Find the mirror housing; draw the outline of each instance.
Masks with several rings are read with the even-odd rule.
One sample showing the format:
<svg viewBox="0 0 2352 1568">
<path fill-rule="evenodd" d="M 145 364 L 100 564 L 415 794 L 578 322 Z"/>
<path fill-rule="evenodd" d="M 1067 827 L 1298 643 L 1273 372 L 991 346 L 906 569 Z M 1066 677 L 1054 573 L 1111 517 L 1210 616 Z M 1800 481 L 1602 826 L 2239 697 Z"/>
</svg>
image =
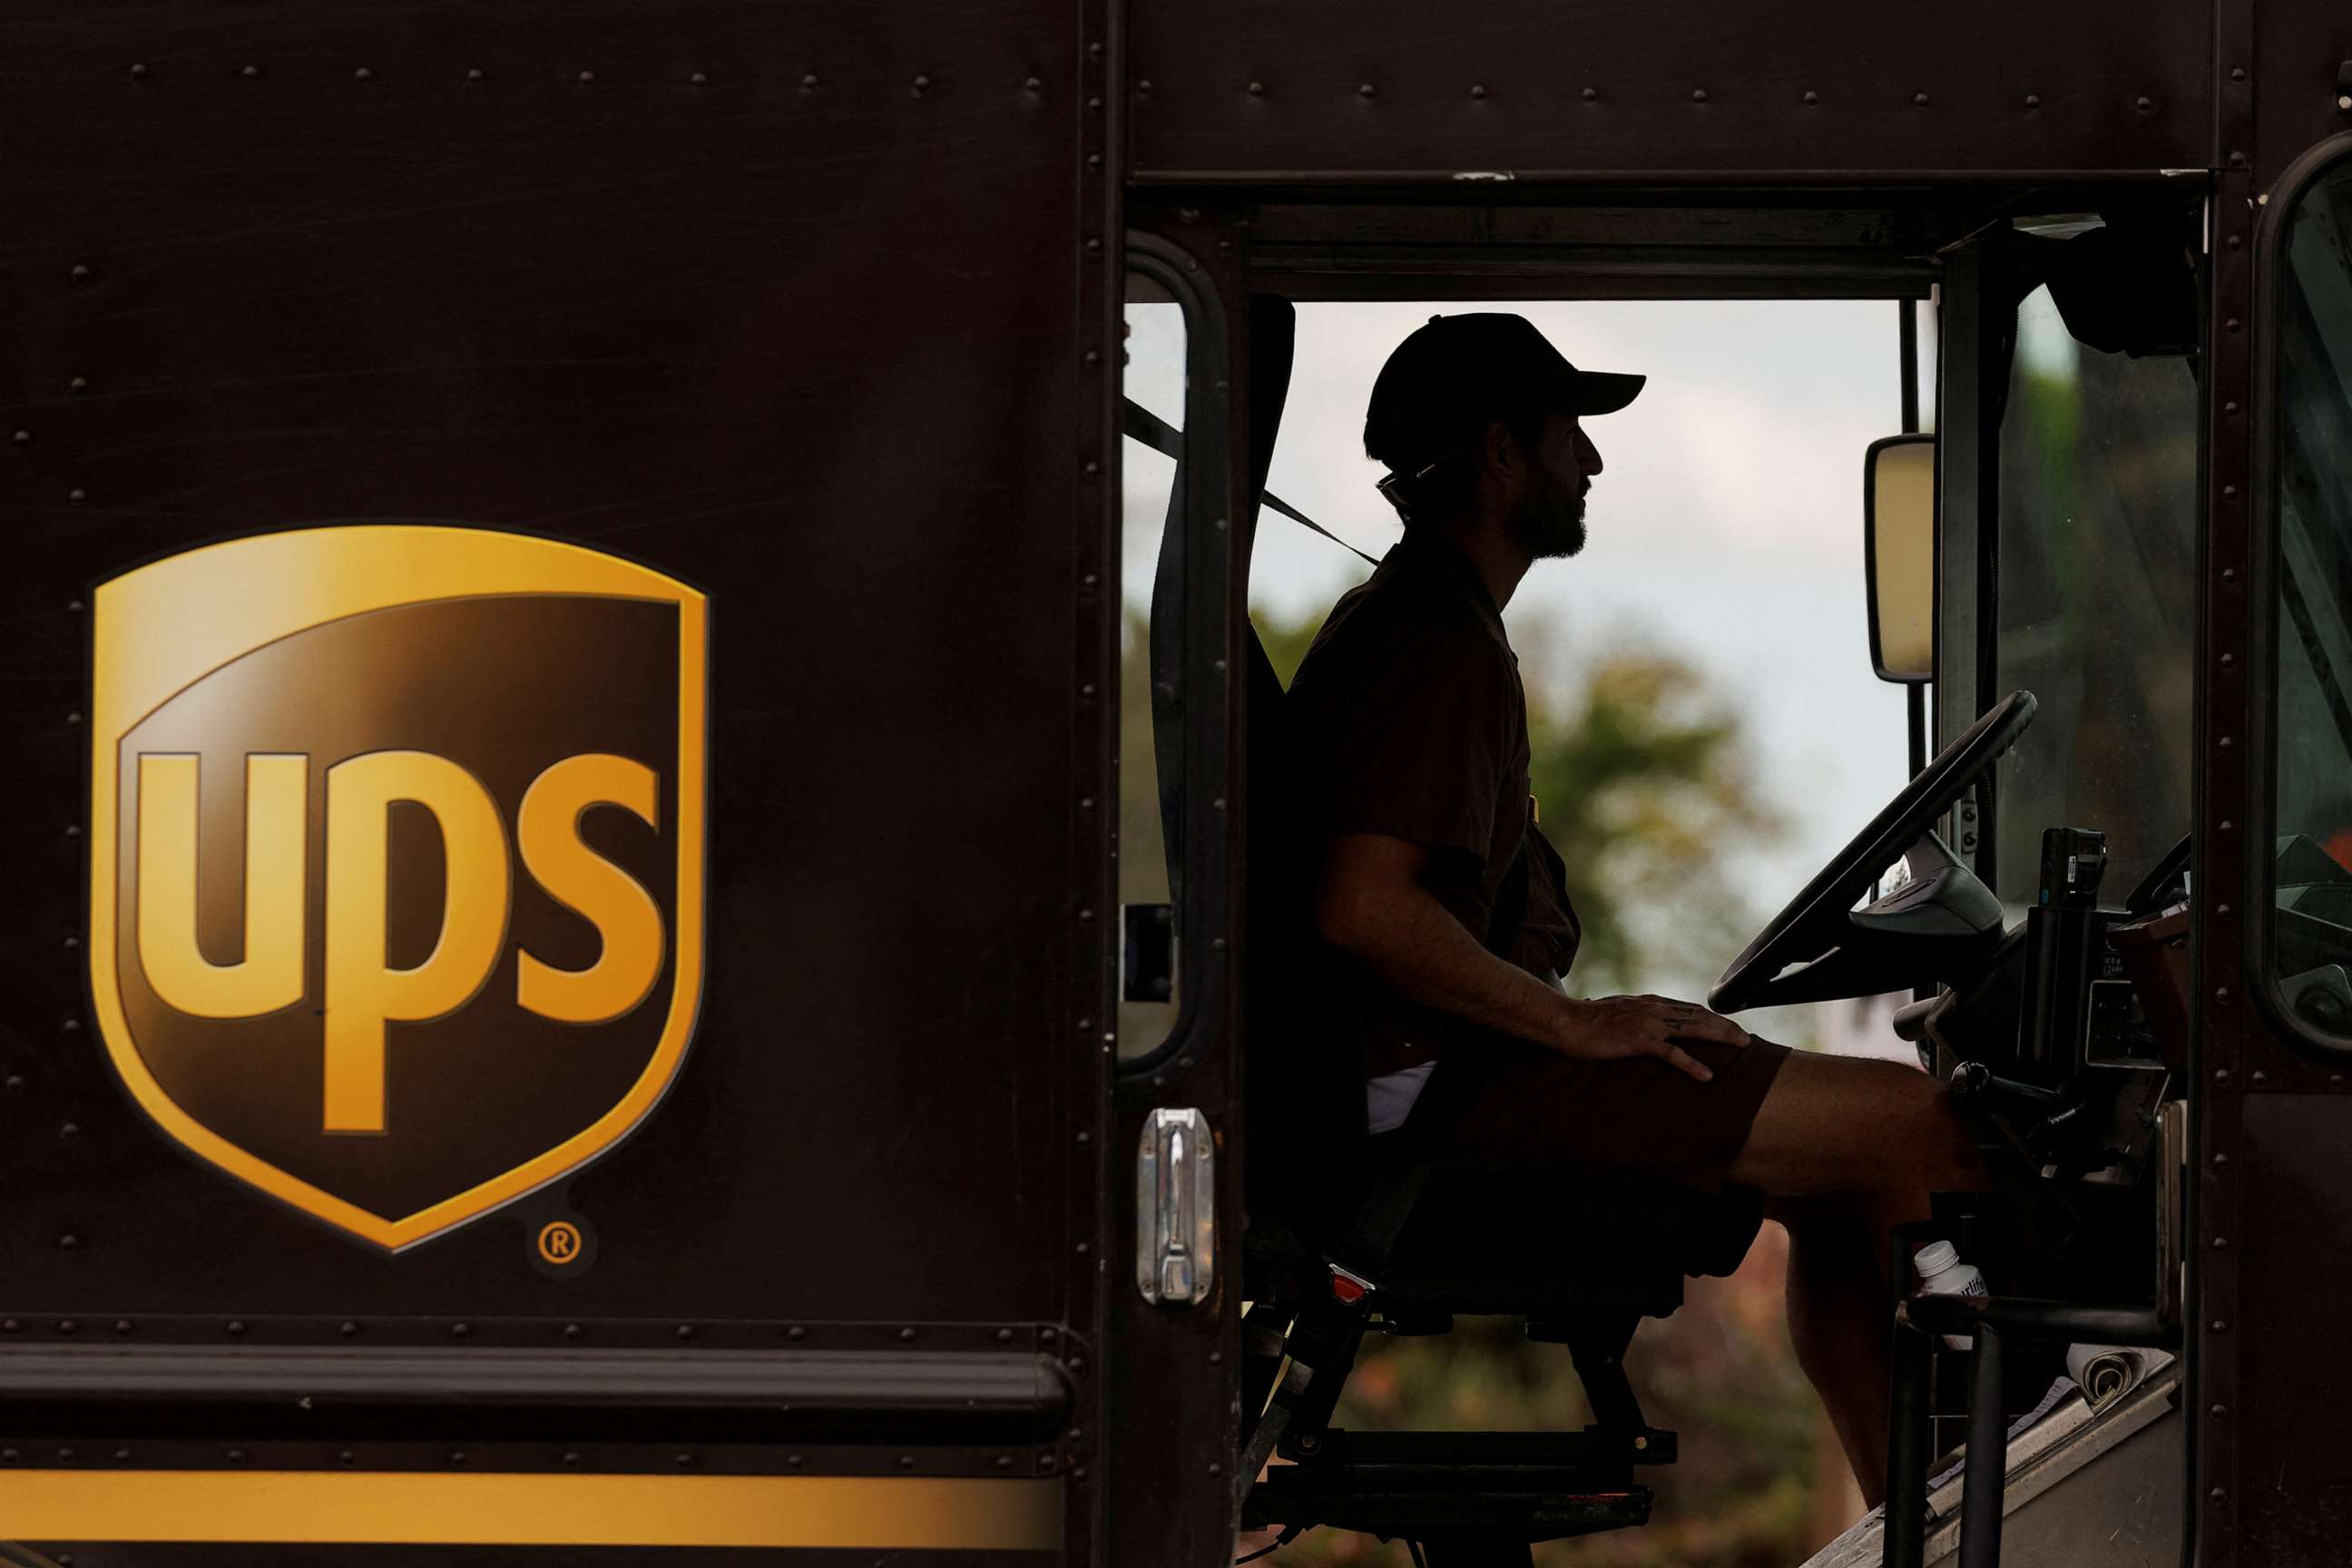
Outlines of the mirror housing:
<svg viewBox="0 0 2352 1568">
<path fill-rule="evenodd" d="M 1874 672 L 1884 681 L 1922 685 L 1934 674 L 1936 546 L 1936 437 L 1908 433 L 1873 441 L 1865 455 L 1864 516 L 1864 559 L 1870 648 Z"/>
</svg>

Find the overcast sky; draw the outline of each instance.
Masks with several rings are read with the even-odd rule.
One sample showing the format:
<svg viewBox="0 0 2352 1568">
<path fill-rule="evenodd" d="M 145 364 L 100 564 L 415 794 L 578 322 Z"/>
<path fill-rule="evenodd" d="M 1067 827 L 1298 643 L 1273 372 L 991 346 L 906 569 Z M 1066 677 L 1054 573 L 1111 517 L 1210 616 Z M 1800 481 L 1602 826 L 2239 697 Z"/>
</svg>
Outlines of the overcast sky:
<svg viewBox="0 0 2352 1568">
<path fill-rule="evenodd" d="M 1628 645 L 1676 654 L 1699 668 L 1740 716 L 1760 794 L 1790 824 L 1778 845 L 1724 844 L 1727 871 L 1763 912 L 1777 909 L 1902 785 L 1906 762 L 1903 693 L 1872 676 L 1867 653 L 1861 548 L 1863 452 L 1870 441 L 1900 428 L 1896 305 L 1884 301 L 1596 301 L 1517 306 L 1576 364 L 1646 374 L 1649 384 L 1629 409 L 1586 422 L 1606 464 L 1589 497 L 1589 546 L 1576 560 L 1538 563 L 1505 614 L 1531 679 L 1571 692 L 1579 664 Z M 1397 522 L 1372 486 L 1382 470 L 1363 457 L 1360 435 L 1370 385 L 1394 344 L 1441 306 L 1385 303 L 1300 306 L 1296 371 L 1269 482 L 1273 492 L 1376 557 L 1397 538 Z M 1318 616 L 1369 567 L 1269 510 L 1258 529 L 1251 601 L 1285 616 Z M 1172 306 L 1132 307 L 1129 394 L 1174 422 L 1181 411 L 1181 327 Z M 1130 597 L 1146 594 L 1169 465 L 1129 442 Z"/>
</svg>

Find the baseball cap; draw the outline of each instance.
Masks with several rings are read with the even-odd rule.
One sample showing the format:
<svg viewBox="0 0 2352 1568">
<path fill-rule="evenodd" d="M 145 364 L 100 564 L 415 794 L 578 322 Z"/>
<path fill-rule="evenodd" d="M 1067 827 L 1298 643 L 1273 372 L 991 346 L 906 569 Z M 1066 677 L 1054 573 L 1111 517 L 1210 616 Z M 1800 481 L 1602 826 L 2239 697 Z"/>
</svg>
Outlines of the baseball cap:
<svg viewBox="0 0 2352 1568">
<path fill-rule="evenodd" d="M 1594 416 L 1621 410 L 1632 402 L 1646 383 L 1643 375 L 1581 371 L 1572 364 L 1525 318 L 1513 312 L 1481 312 L 1433 316 L 1393 351 L 1377 378 L 1368 406 L 1364 442 L 1368 454 L 1404 478 L 1447 455 L 1469 434 L 1490 420 L 1527 409 Z"/>
</svg>

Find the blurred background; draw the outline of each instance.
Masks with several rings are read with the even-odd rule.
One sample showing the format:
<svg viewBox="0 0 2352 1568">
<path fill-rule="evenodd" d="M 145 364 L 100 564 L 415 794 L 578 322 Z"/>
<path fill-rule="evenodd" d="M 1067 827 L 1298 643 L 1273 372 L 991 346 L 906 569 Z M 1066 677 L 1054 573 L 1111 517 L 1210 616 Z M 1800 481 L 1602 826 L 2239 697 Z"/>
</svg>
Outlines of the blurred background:
<svg viewBox="0 0 2352 1568">
<path fill-rule="evenodd" d="M 1701 301 L 1536 304 L 1519 308 L 1576 364 L 1650 376 L 1634 405 L 1586 425 L 1606 464 L 1589 498 L 1589 546 L 1576 560 L 1538 563 L 1505 613 L 1529 694 L 1533 784 L 1587 931 L 1569 987 L 1582 996 L 1645 990 L 1697 997 L 1759 927 L 1906 780 L 1904 695 L 1870 672 L 1863 587 L 1862 480 L 1864 447 L 1899 428 L 1898 306 L 1892 302 Z M 1538 1547 L 1539 1564 L 1766 1565 L 1798 1563 L 1863 1511 L 1841 1453 L 1792 1354 L 1783 1316 L 1786 1237 L 1769 1225 L 1736 1276 L 1692 1281 L 1681 1312 L 1643 1325 L 1628 1366 L 1651 1422 L 1680 1433 L 1681 1462 L 1643 1477 L 1659 1496 L 1650 1528 Z M 1365 399 L 1386 354 L 1439 306 L 1387 303 L 1301 305 L 1294 379 L 1268 489 L 1375 558 L 1399 536 L 1360 440 Z M 1373 1341 L 1349 1385 L 1337 1424 L 1360 1428 L 1558 1429 L 1590 1420 L 1564 1349 L 1526 1342 L 1514 1321 L 1465 1319 L 1450 1337 Z M 1125 445 L 1127 639 L 1122 900 L 1168 897 L 1151 755 L 1147 612 L 1175 465 L 1132 439 Z M 1286 681 L 1333 602 L 1370 568 L 1268 510 L 1258 526 L 1250 595 L 1253 620 Z M 1182 420 L 1184 341 L 1176 305 L 1130 304 L 1128 395 L 1175 426 Z M 1832 1004 L 1742 1022 L 1797 1047 L 1916 1059 L 1885 1028 L 1883 1005 Z M 1316 1531 L 1282 1551 L 1275 1563 L 1404 1563 L 1403 1546 Z M 1122 1054 L 1149 1050 L 1165 1032 L 1171 1007 L 1132 1005 L 1122 1016 Z"/>
</svg>

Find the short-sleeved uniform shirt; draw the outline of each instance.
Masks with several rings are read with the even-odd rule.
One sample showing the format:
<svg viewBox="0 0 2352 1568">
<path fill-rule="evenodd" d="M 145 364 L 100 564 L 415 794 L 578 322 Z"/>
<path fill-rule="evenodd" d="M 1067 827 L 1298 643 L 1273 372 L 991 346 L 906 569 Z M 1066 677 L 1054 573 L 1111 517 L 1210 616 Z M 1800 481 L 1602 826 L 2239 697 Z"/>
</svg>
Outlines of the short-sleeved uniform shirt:
<svg viewBox="0 0 2352 1568">
<path fill-rule="evenodd" d="M 1497 954 L 1550 982 L 1567 972 L 1578 944 L 1579 927 L 1564 891 L 1560 861 L 1535 826 L 1525 695 L 1500 616 L 1473 564 L 1446 541 L 1406 534 L 1367 581 L 1339 600 L 1303 660 L 1286 703 L 1302 772 L 1304 824 L 1322 843 L 1350 834 L 1378 834 L 1418 844 L 1432 853 L 1425 883 L 1451 914 Z M 1346 988 L 1360 998 L 1365 1076 L 1377 1079 L 1431 1062 L 1468 1031 L 1460 1022 L 1411 1004 L 1360 971 Z M 1513 861 L 1527 856 L 1524 899 L 1509 888 Z"/>
</svg>

